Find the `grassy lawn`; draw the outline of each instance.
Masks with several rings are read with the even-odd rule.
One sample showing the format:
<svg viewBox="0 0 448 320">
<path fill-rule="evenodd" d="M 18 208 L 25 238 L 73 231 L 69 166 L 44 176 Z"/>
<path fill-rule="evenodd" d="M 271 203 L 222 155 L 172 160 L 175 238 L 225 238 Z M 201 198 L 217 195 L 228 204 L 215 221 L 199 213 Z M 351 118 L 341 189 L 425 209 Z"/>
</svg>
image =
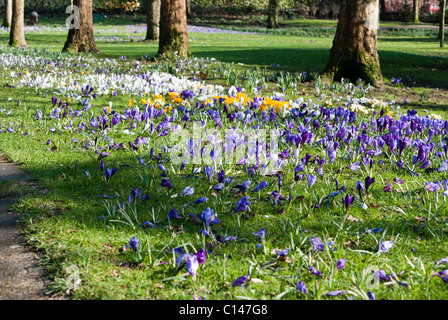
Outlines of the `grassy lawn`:
<svg viewBox="0 0 448 320">
<path fill-rule="evenodd" d="M 21 195 L 14 209 L 22 214 L 21 220 L 30 243 L 46 254 L 42 262 L 54 280 L 48 292 L 79 299 L 193 299 L 196 295 L 204 299 L 368 299 L 369 290 L 379 299 L 448 299 L 447 285 L 435 274 L 445 268 L 439 260 L 446 257 L 447 222 L 446 196 L 428 190 L 425 183 L 448 179 L 446 171 L 436 171 L 448 157 L 443 151 L 446 129 L 438 128 L 429 140 L 430 127 L 440 125 L 435 119 L 448 117 L 448 50 L 439 48 L 437 38 L 380 35 L 378 45 L 383 74 L 388 85 L 377 90 L 359 82 L 358 87 L 345 84 L 325 85 L 318 80 L 317 73 L 325 67 L 332 41 L 332 36 L 315 31 L 307 36 L 234 33 L 189 32 L 191 50 L 196 60 L 151 62 L 142 57 L 156 54 L 158 43 L 141 41 L 145 33 L 145 25 L 107 19 L 94 29 L 101 55 L 79 59 L 71 55 L 59 54 L 67 35 L 59 20 L 42 21 L 41 27 L 26 33 L 27 45 L 36 50 L 30 53 L 1 48 L 2 76 L 0 83 L 0 149 L 10 160 L 20 163 L 39 183 L 40 188 L 8 182 L 0 185 L 0 196 Z M 267 130 L 276 129 L 296 134 L 304 127 L 313 132 L 313 144 L 305 143 L 299 147 L 280 138 L 278 153 L 288 149 L 290 159 L 281 170 L 282 185 L 275 174 L 265 175 L 247 165 L 215 164 L 214 174 L 224 170 L 226 177 L 235 179 L 220 191 L 215 190 L 217 175 L 208 177 L 204 165 L 188 164 L 184 170 L 169 157 L 170 138 L 161 134 L 166 123 L 192 128 L 192 122 L 183 119 L 189 108 L 191 120 L 202 121 L 210 133 L 219 127 L 211 114 L 219 111 L 222 130 L 231 127 L 247 132 L 254 123 Z M 422 127 L 408 136 L 432 147 L 428 153 L 433 164 L 427 169 L 411 162 L 414 151 L 409 145 L 403 155 L 409 170 L 397 167 L 398 154 L 385 145 L 371 166 L 361 164 L 357 170 L 348 168 L 365 157 L 361 146 L 374 152 L 370 139 L 367 147 L 361 143 L 364 134 L 375 140 L 394 130 L 389 125 L 381 133 L 375 124 L 382 109 L 395 120 L 407 117 L 406 109 L 419 111 L 413 126 L 417 123 Z M 231 95 L 224 89 L 234 85 L 244 87 L 251 102 L 256 95 L 251 88 L 264 84 L 262 95 L 269 96 L 285 89 L 285 100 L 296 101 L 297 109 L 306 104 L 307 114 L 298 116 L 278 111 L 272 121 L 262 120 L 262 108 L 251 110 L 256 116 L 251 124 L 243 122 L 248 105 L 240 110 L 236 100 L 227 105 L 234 117 L 227 117 L 218 97 Z M 310 113 L 332 107 L 332 112 L 353 99 L 377 112 L 366 115 L 359 111 L 356 118 L 323 118 Z M 168 94 L 170 88 L 151 87 L 144 76 L 164 71 L 172 75 L 159 81 L 153 74 L 155 84 L 169 83 L 174 91 L 195 90 L 196 97 L 177 101 Z M 207 258 L 192 278 L 175 247 L 190 255 L 207 249 Z M 342 138 L 334 138 L 340 145 L 335 162 L 330 162 L 326 147 L 316 141 L 334 135 L 343 127 L 347 130 Z M 195 79 L 216 85 L 217 100 L 199 100 L 205 85 L 198 89 L 185 81 Z M 165 100 L 165 112 L 144 120 L 146 108 L 157 100 L 158 89 Z M 199 217 L 207 208 L 214 209 L 220 223 L 210 223 L 208 236 L 201 231 L 206 225 Z M 67 280 L 74 265 L 80 273 L 80 288 L 67 291 Z M 369 176 L 376 178 L 368 192 L 357 190 L 357 183 Z M 384 270 L 386 278 L 369 285 L 370 271 Z M 239 211 L 233 206 L 245 196 L 250 196 L 250 209 Z M 308 153 L 314 160 L 301 170 L 302 178 L 295 171 L 299 163 Z M 233 285 L 235 280 L 251 270 L 246 286 Z M 296 20 L 293 27 L 317 27 L 316 22 Z M 384 253 L 376 248 L 386 241 L 395 242 L 389 251 Z M 341 199 L 348 195 L 355 195 L 354 203 L 346 209 Z M 301 280 L 307 285 L 307 294 L 298 291 L 296 285 Z M 133 237 L 139 240 L 138 252 L 128 245 Z M 233 188 L 248 180 L 252 181 L 249 189 Z M 1 29 L 0 43 L 7 43 L 8 33 Z M 251 192 L 263 180 L 268 186 L 260 191 Z M 181 195 L 187 186 L 195 189 L 192 195 Z M 401 85 L 389 85 L 392 78 L 402 78 Z M 333 26 L 335 21 L 322 21 L 317 26 Z M 336 191 L 337 195 L 328 204 L 324 198 Z M 314 75 L 313 79 L 298 78 L 303 72 Z M 162 185 L 165 178 L 173 183 L 173 189 Z M 19 59 L 9 64 L 8 52 Z M 274 193 L 279 191 L 284 198 L 278 203 Z M 313 247 L 318 237 L 324 247 Z M 175 208 L 179 216 L 166 217 Z M 340 268 L 341 259 L 346 259 L 346 268 Z M 141 227 L 146 220 L 155 227 Z M 184 77 L 178 84 L 171 76 Z M 112 127 L 112 120 L 118 115 L 118 124 Z M 266 230 L 266 237 L 260 237 L 260 229 Z M 320 166 L 317 156 L 327 161 Z M 91 93 L 85 84 L 96 87 Z M 318 179 L 309 184 L 311 174 Z M 341 290 L 339 296 L 326 295 Z M 297 148 L 297 161 L 292 155 Z"/>
</svg>

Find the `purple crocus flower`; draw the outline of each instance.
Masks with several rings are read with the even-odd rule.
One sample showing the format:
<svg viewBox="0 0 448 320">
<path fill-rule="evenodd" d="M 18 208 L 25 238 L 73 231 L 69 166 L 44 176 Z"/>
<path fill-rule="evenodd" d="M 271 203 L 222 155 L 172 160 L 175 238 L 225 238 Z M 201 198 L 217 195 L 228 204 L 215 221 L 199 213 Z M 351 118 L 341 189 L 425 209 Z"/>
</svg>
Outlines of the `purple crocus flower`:
<svg viewBox="0 0 448 320">
<path fill-rule="evenodd" d="M 448 284 L 448 270 L 444 270 L 440 271 L 438 274 L 434 275 L 438 277 L 441 279 L 447 284 Z"/>
<path fill-rule="evenodd" d="M 279 251 L 275 250 L 277 256 L 279 256 L 283 257 L 287 256 L 290 250 L 291 249 L 285 249 L 281 251 Z"/>
<path fill-rule="evenodd" d="M 311 174 L 309 175 L 307 175 L 307 179 L 309 187 L 311 188 L 314 183 L 315 183 L 317 179 L 316 176 L 315 176 Z"/>
<path fill-rule="evenodd" d="M 248 178 L 243 184 L 234 186 L 233 188 L 239 189 L 243 192 L 245 192 L 249 187 L 251 183 L 251 182 Z"/>
<path fill-rule="evenodd" d="M 345 208 L 345 212 L 347 213 L 349 207 L 354 201 L 354 196 L 350 194 L 348 194 L 342 199 L 343 203 L 343 204 Z"/>
<path fill-rule="evenodd" d="M 198 261 L 200 264 L 204 264 L 206 260 L 206 253 L 205 249 L 201 248 L 197 253 L 195 253 L 196 258 L 197 256 Z"/>
<path fill-rule="evenodd" d="M 430 166 L 431 165 L 431 161 L 429 160 L 424 161 L 422 164 L 421 164 L 419 168 L 422 169 L 424 169 Z"/>
<path fill-rule="evenodd" d="M 303 164 L 301 163 L 299 163 L 295 168 L 294 172 L 296 173 L 294 174 L 297 174 L 302 171 L 304 170 Z"/>
<path fill-rule="evenodd" d="M 368 234 L 371 233 L 378 233 L 382 231 L 384 229 L 380 228 L 372 228 L 374 229 L 369 229 L 364 232 Z"/>
<path fill-rule="evenodd" d="M 195 189 L 192 187 L 188 186 L 183 189 L 183 190 L 180 194 L 180 196 L 189 196 L 193 194 Z"/>
<path fill-rule="evenodd" d="M 263 241 L 265 239 L 266 233 L 265 229 L 263 228 L 262 228 L 256 233 L 251 233 L 255 236 L 259 238 L 258 239 L 259 241 Z"/>
<path fill-rule="evenodd" d="M 107 182 L 110 178 L 111 177 L 119 170 L 116 168 L 114 168 L 112 169 L 109 168 L 105 170 L 105 175 Z"/>
<path fill-rule="evenodd" d="M 222 171 L 218 172 L 218 183 L 223 183 L 225 176 L 225 172 L 224 170 L 220 170 Z"/>
<path fill-rule="evenodd" d="M 232 286 L 242 286 L 246 283 L 250 276 L 251 272 L 251 268 L 250 266 L 247 275 L 248 276 L 242 276 L 238 278 L 233 282 Z"/>
<path fill-rule="evenodd" d="M 220 220 L 216 217 L 213 209 L 208 208 L 200 214 L 199 217 L 200 219 L 205 222 L 206 226 L 207 231 L 209 228 L 210 223 L 217 224 L 221 223 L 220 222 Z"/>
<path fill-rule="evenodd" d="M 435 191 L 439 190 L 442 186 L 439 181 L 435 181 L 437 182 L 425 182 L 425 189 L 429 191 Z"/>
<path fill-rule="evenodd" d="M 178 219 L 182 217 L 178 214 L 178 210 L 174 208 L 169 211 L 168 215 L 167 215 L 170 220 L 174 219 Z"/>
<path fill-rule="evenodd" d="M 139 243 L 139 242 L 136 237 L 133 237 L 130 241 L 129 245 L 133 250 L 137 252 L 138 251 Z"/>
<path fill-rule="evenodd" d="M 210 236 L 209 232 L 205 229 L 201 228 L 201 232 L 204 236 L 209 237 Z"/>
<path fill-rule="evenodd" d="M 365 190 L 365 186 L 364 185 L 361 181 L 357 181 L 356 188 L 358 191 L 361 197 L 362 192 Z"/>
<path fill-rule="evenodd" d="M 247 278 L 246 276 L 242 276 L 238 278 L 233 282 L 232 286 L 234 287 L 238 286 L 242 286 L 247 282 Z"/>
<path fill-rule="evenodd" d="M 385 241 L 381 243 L 380 243 L 378 247 L 378 251 L 381 253 L 389 252 L 387 251 L 393 246 L 395 242 L 391 241 Z"/>
<path fill-rule="evenodd" d="M 194 300 L 202 300 L 202 297 L 198 296 L 200 295 L 194 294 L 193 297 Z"/>
<path fill-rule="evenodd" d="M 267 187 L 268 183 L 265 181 L 263 181 L 259 183 L 252 191 L 252 192 L 256 192 L 261 190 Z"/>
<path fill-rule="evenodd" d="M 277 173 L 276 175 L 278 179 L 278 186 L 279 190 L 281 189 L 282 185 L 282 179 L 281 175 Z"/>
<path fill-rule="evenodd" d="M 303 281 L 299 281 L 298 283 L 297 281 L 296 288 L 297 290 L 305 294 L 306 296 L 307 292 L 307 288 L 304 282 Z"/>
<path fill-rule="evenodd" d="M 169 189 L 173 188 L 172 184 L 168 181 L 170 180 L 164 179 L 162 179 L 161 184 L 162 187 L 165 187 Z"/>
<path fill-rule="evenodd" d="M 196 255 L 191 255 L 186 258 L 186 266 L 189 273 L 194 276 L 197 274 L 197 271 L 199 267 L 199 263 L 198 258 Z"/>
<path fill-rule="evenodd" d="M 241 199 L 235 204 L 235 208 L 234 213 L 239 212 L 243 212 L 247 211 L 251 202 L 249 200 L 249 196 L 246 196 Z"/>
<path fill-rule="evenodd" d="M 367 293 L 369 300 L 376 300 L 376 297 L 374 293 L 370 291 L 367 292 Z"/>
<path fill-rule="evenodd" d="M 368 191 L 368 190 L 371 185 L 375 182 L 375 178 L 372 178 L 368 176 L 368 177 L 365 178 L 365 189 L 367 195 Z"/>
<path fill-rule="evenodd" d="M 358 171 L 360 168 L 359 162 L 354 162 L 356 163 L 353 163 L 348 167 L 347 168 L 354 171 Z"/>
<path fill-rule="evenodd" d="M 143 222 L 140 226 L 145 229 L 152 228 L 156 227 L 154 225 L 154 224 L 148 221 L 144 221 L 146 222 Z"/>
<path fill-rule="evenodd" d="M 221 191 L 224 187 L 224 183 L 219 183 L 213 187 L 213 190 Z"/>
<path fill-rule="evenodd" d="M 345 262 L 348 261 L 344 258 L 342 258 L 338 260 L 336 265 L 339 270 L 340 268 L 340 270 L 345 268 Z"/>
<path fill-rule="evenodd" d="M 211 177 L 213 173 L 214 170 L 214 166 L 209 166 L 207 165 L 204 170 L 206 174 L 209 181 L 209 182 L 211 181 Z"/>
<path fill-rule="evenodd" d="M 312 274 L 318 276 L 316 277 L 321 277 L 323 276 L 323 272 L 322 271 L 318 271 L 314 266 L 310 266 L 310 268 L 309 269 Z"/>
<path fill-rule="evenodd" d="M 314 253 L 315 252 L 319 250 L 319 251 L 323 251 L 325 247 L 325 245 L 320 238 L 319 238 L 314 237 L 310 239 L 311 245 L 313 245 L 314 249 Z"/>
<path fill-rule="evenodd" d="M 284 197 L 277 191 L 275 191 L 271 194 L 273 198 L 273 205 L 276 206 L 279 204 L 281 205 L 281 201 L 279 200 L 284 200 Z"/>
<path fill-rule="evenodd" d="M 334 250 L 332 251 L 337 251 L 337 247 L 335 245 L 333 241 L 329 241 L 327 244 L 331 250 L 332 249 Z"/>
<path fill-rule="evenodd" d="M 204 203 L 208 201 L 208 198 L 206 197 L 202 197 L 191 203 L 192 204 L 199 204 Z"/>
<path fill-rule="evenodd" d="M 448 257 L 442 259 L 438 261 L 437 260 L 436 266 L 438 266 L 440 264 L 444 263 L 448 263 Z"/>
<path fill-rule="evenodd" d="M 332 291 L 327 293 L 326 296 L 336 296 L 341 295 L 349 292 L 345 290 L 338 290 L 336 291 Z"/>
<path fill-rule="evenodd" d="M 237 238 L 237 236 L 229 236 L 222 238 L 222 236 L 218 234 L 216 236 L 216 240 L 221 243 L 226 243 L 230 241 L 231 240 L 235 241 Z"/>
</svg>

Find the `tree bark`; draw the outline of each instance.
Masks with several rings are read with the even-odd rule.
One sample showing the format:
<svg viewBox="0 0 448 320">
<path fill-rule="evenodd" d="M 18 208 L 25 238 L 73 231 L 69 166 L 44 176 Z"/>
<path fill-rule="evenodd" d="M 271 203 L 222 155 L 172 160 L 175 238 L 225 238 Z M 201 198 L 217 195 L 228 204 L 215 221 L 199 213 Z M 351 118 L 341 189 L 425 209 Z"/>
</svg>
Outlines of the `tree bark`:
<svg viewBox="0 0 448 320">
<path fill-rule="evenodd" d="M 413 0 L 413 18 L 414 22 L 419 22 L 419 1 L 417 0 Z"/>
<path fill-rule="evenodd" d="M 441 0 L 440 5 L 440 20 L 439 31 L 440 47 L 444 47 L 444 31 L 445 25 L 446 7 L 446 0 Z"/>
<path fill-rule="evenodd" d="M 349 79 L 352 83 L 360 79 L 377 86 L 382 82 L 382 78 L 377 50 L 377 39 L 379 0 L 342 0 L 340 15 L 328 63 L 323 75 L 333 81 L 339 81 L 343 78 Z"/>
<path fill-rule="evenodd" d="M 11 27 L 12 19 L 12 0 L 5 0 L 4 3 L 5 4 L 4 19 L 2 25 L 2 27 L 8 28 Z"/>
<path fill-rule="evenodd" d="M 160 58 L 164 57 L 167 58 L 173 58 L 175 51 L 180 58 L 190 57 L 190 49 L 187 31 L 186 0 L 161 0 L 160 32 L 159 45 L 159 49 L 157 55 Z"/>
<path fill-rule="evenodd" d="M 146 39 L 144 40 L 158 40 L 159 38 L 160 11 L 161 4 L 161 0 L 145 0 L 146 14 L 147 28 Z"/>
<path fill-rule="evenodd" d="M 93 32 L 93 23 L 92 4 L 92 0 L 73 0 L 73 5 L 79 8 L 79 26 L 70 27 L 68 35 L 66 42 L 62 51 L 64 52 L 83 53 L 93 52 L 98 53 L 100 52 L 96 45 Z M 76 14 L 76 11 L 73 12 Z"/>
<path fill-rule="evenodd" d="M 9 45 L 13 47 L 22 46 L 27 46 L 25 39 L 24 30 L 24 0 L 12 0 L 12 15 L 10 35 Z"/>
<path fill-rule="evenodd" d="M 280 6 L 280 4 L 281 0 L 269 0 L 268 9 L 267 29 L 278 29 L 279 27 L 278 21 L 278 17 Z"/>
</svg>

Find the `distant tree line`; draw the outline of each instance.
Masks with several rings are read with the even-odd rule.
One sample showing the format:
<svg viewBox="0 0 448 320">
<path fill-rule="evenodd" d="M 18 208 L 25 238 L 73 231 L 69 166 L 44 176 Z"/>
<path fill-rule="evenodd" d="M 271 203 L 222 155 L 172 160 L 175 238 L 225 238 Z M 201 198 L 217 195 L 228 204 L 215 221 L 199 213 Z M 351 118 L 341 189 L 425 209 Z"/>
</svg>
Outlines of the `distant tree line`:
<svg viewBox="0 0 448 320">
<path fill-rule="evenodd" d="M 274 15 L 289 18 L 299 18 L 304 17 L 324 19 L 339 19 L 341 0 L 186 0 L 187 12 L 189 17 L 205 16 L 214 17 L 242 17 L 252 15 L 261 15 L 272 16 L 273 9 L 278 12 Z M 440 0 L 380 0 L 381 20 L 402 21 L 429 21 L 438 20 L 438 16 L 422 14 L 423 7 L 432 4 L 439 4 Z M 94 0 L 92 4 L 93 13 L 114 14 L 128 14 L 133 13 L 146 14 L 145 0 Z M 24 10 L 26 14 L 35 10 L 41 15 L 52 14 L 57 15 L 64 14 L 66 6 L 70 5 L 71 0 L 26 0 Z M 8 0 L 0 0 L 0 12 L 5 12 L 5 4 Z M 420 9 L 420 14 L 414 10 L 415 2 Z M 270 22 L 274 28 L 276 24 L 273 16 Z"/>
<path fill-rule="evenodd" d="M 139 11 L 143 10 L 141 5 L 142 1 L 134 0 L 94 0 L 92 3 L 93 12 L 98 13 L 114 13 L 118 14 L 123 13 Z M 65 8 L 71 4 L 71 0 L 25 0 L 24 9 L 26 13 L 36 11 L 42 14 L 65 14 Z M 0 0 L 0 12 L 4 11 L 6 0 Z"/>
</svg>

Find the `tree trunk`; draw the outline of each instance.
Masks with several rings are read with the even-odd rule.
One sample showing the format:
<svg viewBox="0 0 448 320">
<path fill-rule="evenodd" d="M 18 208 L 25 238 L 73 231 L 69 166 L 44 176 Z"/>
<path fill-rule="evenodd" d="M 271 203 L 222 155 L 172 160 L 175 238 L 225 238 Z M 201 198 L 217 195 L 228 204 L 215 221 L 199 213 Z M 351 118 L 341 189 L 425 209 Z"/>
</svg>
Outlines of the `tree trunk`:
<svg viewBox="0 0 448 320">
<path fill-rule="evenodd" d="M 384 19 L 384 16 L 386 12 L 386 7 L 385 0 L 380 0 L 380 18 L 383 19 Z"/>
<path fill-rule="evenodd" d="M 267 29 L 277 29 L 279 28 L 278 21 L 278 15 L 280 7 L 280 1 L 282 0 L 269 0 L 268 9 Z"/>
<path fill-rule="evenodd" d="M 11 27 L 12 19 L 12 0 L 5 0 L 5 6 L 4 19 L 2 25 L 2 27 L 8 28 Z"/>
<path fill-rule="evenodd" d="M 68 36 L 62 52 L 84 53 L 93 52 L 98 53 L 100 52 L 96 45 L 93 32 L 93 23 L 92 4 L 92 0 L 73 0 L 73 5 L 79 9 L 79 26 L 71 25 L 69 31 Z M 77 15 L 77 11 L 74 9 L 72 16 Z"/>
<path fill-rule="evenodd" d="M 146 39 L 144 40 L 158 40 L 159 38 L 159 31 L 160 15 L 160 11 L 161 1 L 159 0 L 145 0 L 146 14 L 147 28 Z"/>
<path fill-rule="evenodd" d="M 12 15 L 10 35 L 9 45 L 13 47 L 22 46 L 27 46 L 25 39 L 24 30 L 24 0 L 12 0 Z"/>
<path fill-rule="evenodd" d="M 417 0 L 413 0 L 413 18 L 414 22 L 419 22 L 419 1 Z"/>
<path fill-rule="evenodd" d="M 190 50 L 187 32 L 186 0 L 161 0 L 160 32 L 159 45 L 159 49 L 157 55 L 160 58 L 164 57 L 169 58 L 173 58 L 175 51 L 179 57 L 184 58 L 190 56 Z"/>
<path fill-rule="evenodd" d="M 190 18 L 191 16 L 191 0 L 186 0 L 186 6 L 187 18 Z"/>
<path fill-rule="evenodd" d="M 359 79 L 363 80 L 374 85 L 378 85 L 382 82 L 382 78 L 377 50 L 377 39 L 379 0 L 342 0 L 340 15 L 328 63 L 323 75 L 334 81 L 340 81 L 343 77 L 353 82 Z"/>
<path fill-rule="evenodd" d="M 446 0 L 441 0 L 440 5 L 440 26 L 439 31 L 440 47 L 444 47 L 444 33 L 445 25 L 446 7 Z"/>
</svg>

